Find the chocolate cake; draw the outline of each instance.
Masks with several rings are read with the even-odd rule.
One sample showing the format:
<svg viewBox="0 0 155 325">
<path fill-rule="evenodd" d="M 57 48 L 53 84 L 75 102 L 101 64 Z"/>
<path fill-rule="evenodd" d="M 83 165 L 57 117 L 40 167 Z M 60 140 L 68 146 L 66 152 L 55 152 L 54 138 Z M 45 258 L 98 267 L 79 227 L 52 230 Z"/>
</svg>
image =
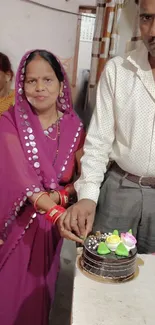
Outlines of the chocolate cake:
<svg viewBox="0 0 155 325">
<path fill-rule="evenodd" d="M 90 274 L 95 275 L 95 277 L 99 277 L 105 279 L 113 280 L 118 282 L 125 281 L 133 277 L 135 273 L 137 265 L 136 260 L 137 251 L 136 246 L 136 240 L 132 234 L 131 229 L 129 232 L 120 234 L 116 229 L 111 233 L 105 234 L 98 232 L 95 234 L 89 236 L 86 240 L 84 244 L 82 256 L 81 261 L 81 265 L 83 269 Z"/>
</svg>

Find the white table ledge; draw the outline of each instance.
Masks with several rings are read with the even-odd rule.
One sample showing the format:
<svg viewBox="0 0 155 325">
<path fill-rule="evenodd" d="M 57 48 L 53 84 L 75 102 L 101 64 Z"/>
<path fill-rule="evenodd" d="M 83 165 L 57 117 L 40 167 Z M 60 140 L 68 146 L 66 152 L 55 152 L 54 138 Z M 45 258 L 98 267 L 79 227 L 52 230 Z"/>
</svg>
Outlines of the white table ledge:
<svg viewBox="0 0 155 325">
<path fill-rule="evenodd" d="M 83 275 L 76 265 L 73 296 L 72 315 L 72 325 L 146 325 L 155 325 L 155 256 L 151 255 L 138 255 L 142 262 L 139 268 L 139 275 L 131 281 L 119 284 L 111 284 L 95 282 Z"/>
</svg>

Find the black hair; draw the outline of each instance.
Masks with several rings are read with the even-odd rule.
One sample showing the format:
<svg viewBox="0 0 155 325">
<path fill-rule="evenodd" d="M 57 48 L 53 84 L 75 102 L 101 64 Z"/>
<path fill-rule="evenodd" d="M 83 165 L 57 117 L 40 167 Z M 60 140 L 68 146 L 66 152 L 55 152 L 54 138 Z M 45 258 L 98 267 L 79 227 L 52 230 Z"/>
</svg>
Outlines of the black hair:
<svg viewBox="0 0 155 325">
<path fill-rule="evenodd" d="M 48 62 L 54 71 L 59 82 L 63 82 L 64 80 L 64 76 L 61 69 L 61 66 L 54 55 L 47 51 L 43 50 L 37 50 L 33 52 L 32 52 L 27 59 L 25 69 L 27 65 L 38 55 L 42 58 Z"/>
<path fill-rule="evenodd" d="M 11 81 L 14 75 L 12 68 L 11 63 L 8 57 L 6 57 L 8 56 L 0 52 L 0 71 L 3 71 L 5 73 L 10 72 L 11 76 Z"/>
<path fill-rule="evenodd" d="M 139 4 L 139 0 L 135 0 L 135 2 L 138 6 Z"/>
</svg>

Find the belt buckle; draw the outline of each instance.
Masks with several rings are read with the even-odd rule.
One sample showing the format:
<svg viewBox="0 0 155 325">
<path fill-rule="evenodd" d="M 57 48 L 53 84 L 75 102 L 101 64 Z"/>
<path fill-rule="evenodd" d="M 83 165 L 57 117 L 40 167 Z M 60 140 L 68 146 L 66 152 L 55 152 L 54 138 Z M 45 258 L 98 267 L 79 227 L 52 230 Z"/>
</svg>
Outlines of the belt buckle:
<svg viewBox="0 0 155 325">
<path fill-rule="evenodd" d="M 143 188 L 150 187 L 148 186 L 142 185 L 142 179 L 147 177 L 143 176 L 140 176 L 139 181 L 140 182 L 138 182 L 140 187 Z"/>
<path fill-rule="evenodd" d="M 147 185 L 142 185 L 142 179 L 144 178 L 148 178 L 148 176 L 141 176 L 139 179 L 139 186 L 142 188 L 155 188 L 155 186 Z"/>
</svg>

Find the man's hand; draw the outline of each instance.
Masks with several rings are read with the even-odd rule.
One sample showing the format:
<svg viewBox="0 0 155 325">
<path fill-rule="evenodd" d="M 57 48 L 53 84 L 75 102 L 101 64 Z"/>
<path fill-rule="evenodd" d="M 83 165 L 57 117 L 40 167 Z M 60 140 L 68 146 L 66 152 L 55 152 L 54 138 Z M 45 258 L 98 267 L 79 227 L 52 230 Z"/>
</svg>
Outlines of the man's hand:
<svg viewBox="0 0 155 325">
<path fill-rule="evenodd" d="M 83 244 L 83 239 L 82 239 L 76 235 L 71 231 L 67 230 L 63 227 L 62 226 L 63 220 L 64 222 L 65 217 L 67 214 L 67 212 L 65 212 L 65 213 L 61 215 L 57 222 L 58 229 L 61 237 L 63 238 L 77 242 L 81 244 Z"/>
<path fill-rule="evenodd" d="M 83 199 L 78 202 L 69 208 L 67 210 L 59 219 L 58 223 L 59 225 L 59 230 L 64 238 L 63 233 L 70 239 L 74 240 L 78 242 L 81 242 L 80 238 L 84 240 L 91 231 L 93 226 L 96 208 L 96 204 L 94 201 L 87 199 Z M 77 236 L 74 235 L 76 234 Z"/>
</svg>

